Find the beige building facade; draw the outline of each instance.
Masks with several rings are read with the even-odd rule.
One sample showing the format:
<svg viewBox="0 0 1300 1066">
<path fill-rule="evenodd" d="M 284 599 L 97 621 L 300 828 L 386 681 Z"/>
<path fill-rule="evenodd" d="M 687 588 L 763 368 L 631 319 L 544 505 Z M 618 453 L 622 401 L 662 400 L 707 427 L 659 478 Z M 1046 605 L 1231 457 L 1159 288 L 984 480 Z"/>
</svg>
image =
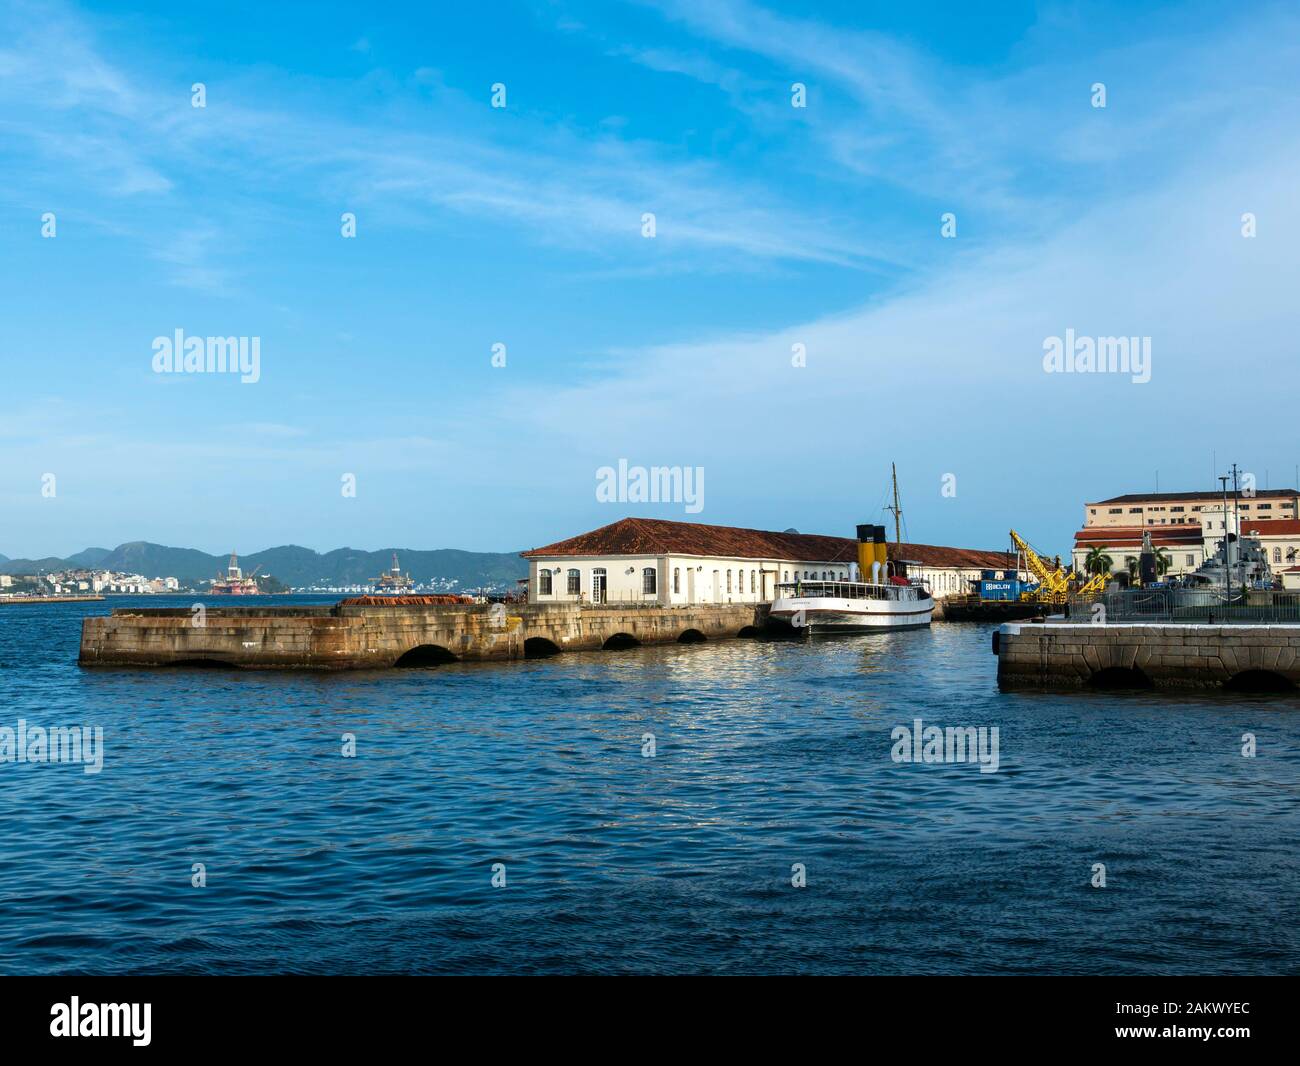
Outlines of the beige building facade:
<svg viewBox="0 0 1300 1066">
<path fill-rule="evenodd" d="M 1203 524 L 1203 512 L 1215 511 L 1222 523 L 1223 494 L 1211 492 L 1128 494 L 1084 505 L 1084 528 L 1103 527 L 1151 527 L 1192 524 Z M 1299 519 L 1300 493 L 1293 489 L 1273 490 L 1258 490 L 1250 497 L 1242 496 L 1237 505 L 1242 516 L 1263 519 Z"/>
</svg>

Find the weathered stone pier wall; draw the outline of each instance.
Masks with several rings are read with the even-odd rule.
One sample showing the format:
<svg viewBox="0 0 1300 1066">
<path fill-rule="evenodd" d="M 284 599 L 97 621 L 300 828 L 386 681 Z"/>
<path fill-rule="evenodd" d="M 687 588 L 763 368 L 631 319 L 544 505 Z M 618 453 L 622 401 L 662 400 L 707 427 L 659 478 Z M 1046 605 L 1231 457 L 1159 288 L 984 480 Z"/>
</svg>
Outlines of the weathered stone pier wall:
<svg viewBox="0 0 1300 1066">
<path fill-rule="evenodd" d="M 1115 624 L 1023 623 L 1005 623 L 994 634 L 994 649 L 998 657 L 998 681 L 1002 687 L 1075 687 L 1092 684 L 1201 688 L 1281 689 L 1300 685 L 1300 625 Z"/>
<path fill-rule="evenodd" d="M 427 664 L 443 661 L 511 660 L 569 651 L 736 637 L 756 633 L 766 622 L 767 605 L 699 606 L 686 608 L 558 605 L 455 605 L 426 606 L 212 607 L 195 617 L 188 609 L 118 609 L 108 616 L 84 619 L 79 659 L 82 666 L 159 666 L 192 663 L 214 663 L 253 668 L 357 669 Z"/>
</svg>

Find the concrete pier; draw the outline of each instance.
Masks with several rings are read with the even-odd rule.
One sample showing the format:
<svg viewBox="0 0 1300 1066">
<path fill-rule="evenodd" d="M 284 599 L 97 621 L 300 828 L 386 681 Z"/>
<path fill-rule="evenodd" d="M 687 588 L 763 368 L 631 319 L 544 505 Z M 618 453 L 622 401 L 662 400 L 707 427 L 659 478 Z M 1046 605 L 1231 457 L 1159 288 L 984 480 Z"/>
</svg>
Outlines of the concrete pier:
<svg viewBox="0 0 1300 1066">
<path fill-rule="evenodd" d="M 766 623 L 767 605 L 668 607 L 655 606 L 503 605 L 458 604 L 429 606 L 209 607 L 198 613 L 185 608 L 117 609 L 110 616 L 84 618 L 79 659 L 82 666 L 157 666 L 212 663 L 251 668 L 356 669 L 435 664 L 439 662 L 513 660 L 570 651 L 610 649 L 645 644 L 699 641 L 757 634 Z"/>
<path fill-rule="evenodd" d="M 994 634 L 994 650 L 998 657 L 998 680 L 1001 687 L 1157 686 L 1201 689 L 1284 690 L 1300 685 L 1300 625 L 1116 624 L 1071 624 L 1050 621 L 1045 623 L 1005 623 Z"/>
</svg>

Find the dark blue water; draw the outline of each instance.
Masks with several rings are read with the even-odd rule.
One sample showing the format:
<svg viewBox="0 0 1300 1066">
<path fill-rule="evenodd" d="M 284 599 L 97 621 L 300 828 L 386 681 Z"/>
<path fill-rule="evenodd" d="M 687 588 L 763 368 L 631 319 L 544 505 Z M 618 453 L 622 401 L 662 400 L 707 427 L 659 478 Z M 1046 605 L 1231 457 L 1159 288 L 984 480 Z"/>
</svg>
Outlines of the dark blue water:
<svg viewBox="0 0 1300 1066">
<path fill-rule="evenodd" d="M 740 641 L 571 655 L 526 663 L 335 675 L 209 671 L 81 671 L 75 664 L 81 618 L 107 604 L 0 607 L 0 724 L 103 726 L 104 770 L 89 776 L 79 766 L 0 763 L 0 972 L 429 972 L 1294 973 L 1299 969 L 1300 701 L 1281 697 L 998 693 L 987 627 L 936 625 L 930 630 L 801 644 Z M 1001 768 L 891 762 L 891 729 L 919 717 L 936 725 L 998 726 Z M 1258 757 L 1241 757 L 1242 733 L 1257 735 Z M 1089 887 L 1096 862 L 1107 865 L 1107 888 Z M 191 887 L 192 864 L 206 864 L 207 887 Z M 807 888 L 791 887 L 793 863 L 806 865 Z M 341 756 L 342 734 L 356 734 L 356 758 Z M 655 734 L 657 756 L 642 757 L 642 734 Z M 492 887 L 494 863 L 505 864 L 506 887 Z"/>
</svg>

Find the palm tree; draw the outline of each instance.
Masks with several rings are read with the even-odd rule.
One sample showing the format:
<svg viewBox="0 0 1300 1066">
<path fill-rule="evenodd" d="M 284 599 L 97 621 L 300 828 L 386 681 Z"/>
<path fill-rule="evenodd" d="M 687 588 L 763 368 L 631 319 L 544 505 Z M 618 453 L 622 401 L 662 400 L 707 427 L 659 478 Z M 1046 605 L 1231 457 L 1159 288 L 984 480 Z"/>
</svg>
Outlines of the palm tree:
<svg viewBox="0 0 1300 1066">
<path fill-rule="evenodd" d="M 1125 562 L 1130 578 L 1136 579 L 1138 575 L 1139 565 L 1139 559 L 1130 555 L 1125 557 Z"/>
<path fill-rule="evenodd" d="M 1089 549 L 1085 561 L 1085 571 L 1091 574 L 1110 573 L 1113 568 L 1113 559 L 1105 553 L 1106 545 L 1096 545 Z"/>
<path fill-rule="evenodd" d="M 1172 560 L 1167 550 L 1163 547 L 1156 547 L 1154 550 L 1156 570 L 1158 576 L 1163 577 L 1167 572 L 1172 564 Z"/>
</svg>

